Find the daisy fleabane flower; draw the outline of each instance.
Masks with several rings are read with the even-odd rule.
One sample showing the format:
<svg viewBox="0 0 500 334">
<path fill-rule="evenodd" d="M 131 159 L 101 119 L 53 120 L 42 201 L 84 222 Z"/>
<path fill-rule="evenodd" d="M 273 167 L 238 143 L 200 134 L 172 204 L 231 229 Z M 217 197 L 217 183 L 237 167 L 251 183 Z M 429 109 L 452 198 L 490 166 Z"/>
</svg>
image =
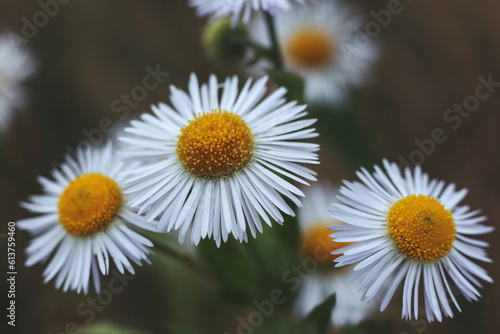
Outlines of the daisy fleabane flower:
<svg viewBox="0 0 500 334">
<path fill-rule="evenodd" d="M 315 1 L 313 0 L 189 0 L 189 6 L 196 8 L 198 16 L 210 16 L 214 18 L 226 17 L 231 16 L 234 24 L 241 19 L 244 23 L 248 23 L 252 13 L 258 11 L 265 11 L 273 14 L 279 11 L 287 11 L 297 4 L 303 4 L 309 1 Z"/>
<path fill-rule="evenodd" d="M 146 247 L 154 246 L 150 241 L 136 231 L 137 227 L 152 230 L 151 224 L 147 224 L 143 218 L 130 209 L 127 197 L 123 191 L 123 177 L 119 173 L 126 165 L 117 157 L 110 143 L 101 148 L 77 149 L 76 159 L 68 155 L 59 168 L 52 171 L 53 180 L 40 176 L 38 180 L 46 193 L 30 197 L 30 202 L 22 202 L 22 206 L 30 211 L 41 215 L 31 218 L 19 220 L 17 225 L 34 236 L 27 249 L 26 265 L 31 266 L 36 263 L 50 260 L 44 272 L 45 283 L 55 277 L 55 286 L 64 290 L 73 290 L 87 294 L 91 275 L 96 291 L 100 291 L 100 274 L 109 275 L 111 257 L 120 273 L 135 273 L 131 261 L 140 266 L 142 261 L 149 263 L 147 256 L 151 251 Z"/>
<path fill-rule="evenodd" d="M 397 165 L 384 160 L 385 172 L 376 165 L 373 175 L 363 168 L 357 175 L 362 182 L 346 182 L 338 197 L 340 204 L 335 204 L 332 213 L 333 217 L 348 224 L 344 226 L 332 226 L 334 242 L 354 242 L 354 244 L 333 252 L 344 254 L 337 259 L 338 265 L 357 264 L 350 279 L 362 278 L 361 288 L 364 292 L 364 298 L 370 300 L 380 293 L 384 293 L 380 309 L 384 310 L 402 283 L 402 317 L 406 319 L 419 318 L 419 308 L 424 308 L 427 321 L 442 320 L 444 316 L 453 317 L 452 304 L 461 310 L 452 290 L 455 286 L 468 301 L 477 300 L 480 295 L 476 287 L 481 287 L 479 279 L 492 282 L 486 271 L 472 260 L 491 262 L 485 251 L 487 243 L 477 239 L 476 235 L 492 232 L 492 227 L 480 224 L 487 219 L 467 206 L 458 206 L 467 193 L 466 189 L 457 191 L 454 184 L 445 185 L 443 181 L 432 180 L 417 166 L 413 171 L 406 167 L 403 175 Z M 423 289 L 423 301 L 419 301 L 419 289 Z"/>
<path fill-rule="evenodd" d="M 20 46 L 16 46 L 14 41 L 11 40 L 6 33 L 0 33 L 0 133 L 6 130 L 10 122 L 11 114 L 14 109 L 23 107 L 26 101 L 25 92 L 22 86 L 22 82 L 30 76 L 35 70 L 35 63 L 28 51 Z"/>
<path fill-rule="evenodd" d="M 362 15 L 349 5 L 336 0 L 324 0 L 301 6 L 292 11 L 279 13 L 275 16 L 277 36 L 281 51 L 285 68 L 301 76 L 305 81 L 305 97 L 308 102 L 321 103 L 341 103 L 348 97 L 349 89 L 354 86 L 361 86 L 369 82 L 371 69 L 379 54 L 379 49 L 376 43 L 372 40 L 357 49 L 352 46 L 357 34 L 357 27 L 363 26 L 364 21 Z M 264 16 L 257 16 L 250 26 L 250 36 L 258 43 L 267 47 L 271 46 L 271 40 L 268 34 Z M 259 73 L 270 64 L 264 61 L 248 69 L 252 73 Z"/>
<path fill-rule="evenodd" d="M 317 183 L 304 193 L 303 207 L 297 213 L 300 232 L 301 248 L 302 257 L 315 259 L 322 268 L 310 274 L 304 278 L 294 308 L 296 313 L 303 317 L 307 316 L 311 311 L 334 292 L 336 296 L 336 304 L 331 313 L 330 320 L 335 327 L 342 327 L 348 325 L 355 325 L 368 318 L 376 308 L 375 302 L 368 303 L 361 300 L 362 294 L 354 284 L 345 283 L 351 272 L 350 268 L 334 268 L 332 262 L 340 255 L 334 255 L 330 252 L 348 245 L 349 243 L 339 243 L 331 241 L 329 226 L 334 225 L 345 225 L 329 215 L 329 208 L 335 200 L 336 192 L 332 186 Z"/>
<path fill-rule="evenodd" d="M 122 153 L 126 159 L 137 161 L 143 166 L 127 171 L 127 193 L 131 195 L 133 206 L 137 206 L 149 222 L 160 216 L 158 228 L 163 231 L 180 230 L 179 239 L 181 243 L 191 226 L 191 242 L 197 245 L 201 238 L 212 237 L 219 246 L 231 234 L 240 241 L 247 240 L 247 226 L 254 238 L 257 230 L 262 232 L 261 219 L 271 226 L 269 216 L 280 224 L 284 221 L 280 210 L 286 214 L 293 216 L 294 212 L 284 200 L 281 194 L 300 206 L 299 196 L 304 196 L 298 188 L 286 181 L 284 177 L 309 185 L 304 179 L 315 180 L 314 173 L 298 163 L 317 164 L 318 144 L 296 141 L 316 137 L 315 130 L 309 127 L 316 119 L 300 119 L 306 115 L 305 106 L 284 100 L 286 89 L 280 88 L 265 98 L 267 77 L 262 78 L 253 83 L 249 78 L 239 92 L 237 77 L 227 78 L 223 84 L 219 84 L 215 76 L 211 75 L 208 84 L 199 85 L 196 75 L 192 74 L 189 83 L 189 93 L 172 86 L 170 98 L 173 108 L 162 103 L 152 107 L 153 114 L 143 114 L 140 121 L 131 121 L 131 127 L 124 130 L 132 135 L 120 138 L 130 146 Z M 222 89 L 221 98 L 218 89 Z"/>
</svg>

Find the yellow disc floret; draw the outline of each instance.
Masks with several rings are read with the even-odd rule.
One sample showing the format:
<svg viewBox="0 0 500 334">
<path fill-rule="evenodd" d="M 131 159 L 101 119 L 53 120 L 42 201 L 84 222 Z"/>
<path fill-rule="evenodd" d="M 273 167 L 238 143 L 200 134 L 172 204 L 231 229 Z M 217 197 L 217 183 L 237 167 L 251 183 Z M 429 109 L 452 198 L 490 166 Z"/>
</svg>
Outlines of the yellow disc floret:
<svg viewBox="0 0 500 334">
<path fill-rule="evenodd" d="M 295 32 L 285 45 L 285 56 L 294 64 L 307 69 L 320 69 L 334 60 L 338 51 L 336 47 L 336 43 L 335 38 L 324 32 L 316 28 L 308 27 Z"/>
<path fill-rule="evenodd" d="M 104 227 L 112 221 L 116 215 L 120 207 L 122 200 L 122 193 L 117 183 L 112 179 L 104 175 L 97 173 L 90 173 L 81 175 L 69 184 L 60 196 L 58 205 L 59 219 L 60 223 L 68 233 L 79 236 L 85 236 L 97 231 Z"/>
<path fill-rule="evenodd" d="M 328 227 L 334 224 L 326 222 L 324 223 L 319 223 L 305 231 L 302 240 L 302 251 L 304 256 L 315 258 L 320 264 L 330 264 L 337 258 L 343 254 L 331 254 L 331 252 L 346 246 L 350 245 L 350 243 L 332 241 L 332 237 L 330 235 L 333 233 Z M 328 253 L 328 257 L 324 255 Z"/>
<path fill-rule="evenodd" d="M 420 195 L 410 195 L 398 201 L 390 208 L 388 216 L 388 224 L 389 232 L 400 251 L 410 258 L 422 261 L 435 261 L 440 259 L 450 252 L 455 238 L 456 229 L 453 217 L 450 211 L 446 209 L 437 199 L 428 196 Z"/>
<path fill-rule="evenodd" d="M 252 133 L 247 125 L 239 115 L 223 110 L 218 109 L 208 113 L 199 114 L 194 120 L 190 120 L 188 125 L 183 127 L 178 138 L 177 151 L 178 157 L 186 169 L 199 176 L 212 177 L 217 177 L 230 174 L 241 167 L 250 159 L 254 145 Z"/>
</svg>

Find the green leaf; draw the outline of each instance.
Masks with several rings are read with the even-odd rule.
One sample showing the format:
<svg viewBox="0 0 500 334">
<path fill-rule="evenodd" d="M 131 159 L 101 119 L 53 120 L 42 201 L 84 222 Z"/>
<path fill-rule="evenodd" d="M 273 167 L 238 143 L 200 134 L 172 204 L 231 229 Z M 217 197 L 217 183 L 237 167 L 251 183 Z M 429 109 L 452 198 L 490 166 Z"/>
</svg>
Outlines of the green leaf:
<svg viewBox="0 0 500 334">
<path fill-rule="evenodd" d="M 187 328 L 187 327 L 175 324 L 171 324 L 170 323 L 169 328 L 173 334 L 199 334 L 199 332 L 191 328 Z"/>
<path fill-rule="evenodd" d="M 308 105 L 309 116 L 319 119 L 315 124 L 320 136 L 321 141 L 333 146 L 337 152 L 344 156 L 349 164 L 348 170 L 356 170 L 361 166 L 368 166 L 379 162 L 379 156 L 374 147 L 374 143 L 370 139 L 368 124 L 363 124 L 363 121 L 356 111 L 356 106 L 352 103 L 345 103 L 341 105 Z M 329 150 L 322 145 L 323 150 Z"/>
<path fill-rule="evenodd" d="M 276 83 L 278 85 L 287 88 L 287 98 L 290 100 L 294 100 L 301 104 L 305 103 L 304 93 L 305 85 L 304 80 L 299 76 L 293 73 L 281 70 L 275 69 L 270 69 L 268 72 L 271 77 Z"/>
<path fill-rule="evenodd" d="M 198 253 L 201 259 L 213 269 L 213 273 L 218 277 L 221 282 L 221 287 L 226 296 L 230 297 L 234 300 L 245 299 L 245 301 L 252 300 L 259 296 L 258 273 L 259 268 L 239 241 L 235 240 L 231 236 L 227 243 L 223 243 L 218 249 L 213 239 L 208 239 L 202 240 L 197 248 Z"/>
<path fill-rule="evenodd" d="M 140 330 L 127 328 L 122 326 L 117 325 L 109 322 L 98 322 L 100 323 L 93 324 L 89 326 L 84 327 L 81 332 L 83 334 L 149 334 L 148 332 Z"/>
<path fill-rule="evenodd" d="M 253 329 L 253 334 L 317 334 L 319 333 L 310 326 L 301 323 L 297 323 L 293 321 L 289 318 L 281 315 L 276 314 L 268 318 L 266 318 L 261 326 Z M 247 332 L 250 333 L 250 331 Z"/>
<path fill-rule="evenodd" d="M 253 258 L 260 261 L 259 265 L 261 275 L 264 275 L 267 285 L 266 291 L 282 283 L 282 274 L 289 269 L 292 265 L 296 264 L 297 258 L 297 251 L 299 248 L 299 235 L 297 223 L 295 218 L 284 214 L 284 221 L 283 226 L 274 222 L 272 227 L 268 226 L 264 221 L 262 222 L 263 228 L 263 233 L 258 235 L 256 239 L 249 239 L 248 244 L 243 247 L 250 249 Z M 287 203 L 293 208 L 293 203 Z"/>
<path fill-rule="evenodd" d="M 252 50 L 252 54 L 253 58 L 247 61 L 245 65 L 248 66 L 252 66 L 256 64 L 260 61 L 264 59 L 269 59 L 272 57 L 271 52 L 270 50 L 255 43 L 251 42 L 250 46 Z"/>
<path fill-rule="evenodd" d="M 305 323 L 310 323 L 314 325 L 319 332 L 324 332 L 329 325 L 330 321 L 331 313 L 336 303 L 336 297 L 334 292 L 324 301 L 313 309 L 306 317 L 303 321 Z"/>
</svg>

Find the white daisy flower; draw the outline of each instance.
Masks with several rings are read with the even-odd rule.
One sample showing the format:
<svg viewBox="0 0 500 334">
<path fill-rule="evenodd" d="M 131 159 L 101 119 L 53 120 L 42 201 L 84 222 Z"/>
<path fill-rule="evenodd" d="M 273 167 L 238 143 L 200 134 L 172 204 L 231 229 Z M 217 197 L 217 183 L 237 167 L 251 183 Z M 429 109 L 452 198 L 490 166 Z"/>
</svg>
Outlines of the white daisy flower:
<svg viewBox="0 0 500 334">
<path fill-rule="evenodd" d="M 357 32 L 356 28 L 363 25 L 363 18 L 350 7 L 336 0 L 327 0 L 300 7 L 292 11 L 278 13 L 275 17 L 278 42 L 281 51 L 285 69 L 300 75 L 305 81 L 305 96 L 308 101 L 318 103 L 336 103 L 341 102 L 347 97 L 350 86 L 362 86 L 369 80 L 371 67 L 379 55 L 379 50 L 374 40 L 360 48 L 351 47 Z M 255 18 L 250 27 L 250 35 L 257 43 L 267 47 L 271 47 L 271 42 L 263 16 Z M 262 62 L 249 70 L 258 74 L 269 65 Z"/>
<path fill-rule="evenodd" d="M 310 0 L 189 0 L 189 6 L 196 8 L 197 15 L 202 17 L 209 16 L 216 18 L 231 16 L 234 24 L 240 20 L 247 24 L 253 11 L 265 11 L 273 14 L 279 11 L 286 11 L 291 9 L 296 4 L 303 4 Z"/>
<path fill-rule="evenodd" d="M 180 229 L 179 238 L 181 242 L 191 226 L 191 242 L 197 245 L 201 238 L 213 237 L 218 245 L 232 234 L 241 241 L 247 238 L 247 224 L 252 236 L 256 237 L 256 230 L 262 232 L 261 218 L 271 226 L 270 217 L 281 224 L 284 220 L 279 210 L 294 217 L 294 213 L 281 196 L 279 192 L 300 206 L 297 196 L 303 196 L 302 192 L 286 180 L 282 176 L 307 184 L 303 179 L 315 180 L 314 172 L 298 164 L 305 163 L 317 164 L 318 145 L 295 141 L 318 136 L 310 127 L 317 120 L 313 119 L 298 120 L 307 114 L 305 107 L 285 100 L 286 89 L 280 88 L 265 98 L 267 77 L 253 83 L 250 78 L 238 93 L 238 77 L 227 78 L 221 86 L 214 75 L 200 89 L 196 75 L 191 74 L 188 93 L 171 86 L 171 100 L 173 108 L 162 103 L 151 108 L 155 115 L 143 114 L 140 121 L 131 121 L 132 127 L 124 129 L 135 136 L 120 138 L 131 146 L 123 153 L 126 158 L 140 161 L 145 165 L 127 172 L 127 193 L 131 195 L 132 205 L 140 207 L 139 213 L 145 213 L 148 222 L 160 216 L 158 229 L 168 231 Z M 219 88 L 223 89 L 219 99 Z"/>
<path fill-rule="evenodd" d="M 356 174 L 362 182 L 346 182 L 338 197 L 341 204 L 334 204 L 333 217 L 348 224 L 344 226 L 333 226 L 333 240 L 337 242 L 356 242 L 352 245 L 333 252 L 344 254 L 337 259 L 338 265 L 357 264 L 350 279 L 363 278 L 361 285 L 365 298 L 369 300 L 385 290 L 380 309 L 384 311 L 399 285 L 403 285 L 402 317 L 406 319 L 419 318 L 419 288 L 423 288 L 423 308 L 429 321 L 442 320 L 443 316 L 453 317 L 451 303 L 460 309 L 452 289 L 456 287 L 468 301 L 477 300 L 480 295 L 476 287 L 481 287 L 479 279 L 492 282 L 486 271 L 470 259 L 491 263 L 484 249 L 488 243 L 475 239 L 475 235 L 491 232 L 493 228 L 479 224 L 487 219 L 467 206 L 457 206 L 467 193 L 466 189 L 457 191 L 454 184 L 447 185 L 442 181 L 432 180 L 417 166 L 413 172 L 407 167 L 402 175 L 396 164 L 383 160 L 385 172 L 376 165 L 373 175 L 363 169 Z"/>
<path fill-rule="evenodd" d="M 27 51 L 21 48 L 16 47 L 14 42 L 5 33 L 0 35 L 0 132 L 5 131 L 10 123 L 11 114 L 15 108 L 19 108 L 23 107 L 26 99 L 24 90 L 21 83 L 30 76 L 35 71 L 35 62 Z"/>
<path fill-rule="evenodd" d="M 375 303 L 369 303 L 361 301 L 362 293 L 352 284 L 345 283 L 351 272 L 346 268 L 335 268 L 322 268 L 316 272 L 309 275 L 304 279 L 295 304 L 295 312 L 303 317 L 309 314 L 313 309 L 324 301 L 332 293 L 336 293 L 336 304 L 331 313 L 331 323 L 336 327 L 342 327 L 348 325 L 356 325 L 370 316 L 376 308 Z M 338 256 L 330 253 L 335 250 L 346 246 L 350 243 L 337 243 L 331 241 L 329 226 L 334 225 L 345 225 L 330 217 L 328 208 L 335 199 L 335 191 L 329 186 L 314 185 L 306 194 L 303 204 L 303 208 L 298 211 L 298 221 L 301 232 L 302 255 L 315 259 L 319 264 L 324 266 L 332 263 Z"/>
<path fill-rule="evenodd" d="M 18 221 L 18 226 L 31 233 L 34 237 L 27 249 L 27 266 L 50 260 L 43 274 L 46 283 L 55 277 L 55 287 L 73 291 L 88 293 L 89 281 L 91 274 L 96 291 L 100 290 L 99 272 L 104 275 L 109 274 L 110 257 L 120 273 L 128 272 L 134 274 L 130 260 L 140 266 L 142 260 L 149 263 L 147 256 L 150 252 L 147 247 L 154 246 L 149 240 L 134 231 L 135 227 L 150 229 L 143 218 L 129 208 L 127 199 L 123 192 L 123 177 L 117 173 L 124 168 L 124 163 L 114 155 L 113 146 L 109 144 L 102 148 L 78 149 L 76 160 L 68 155 L 60 168 L 52 171 L 53 181 L 40 176 L 38 180 L 44 190 L 45 194 L 30 197 L 30 202 L 21 204 L 24 208 L 41 215 Z"/>
</svg>

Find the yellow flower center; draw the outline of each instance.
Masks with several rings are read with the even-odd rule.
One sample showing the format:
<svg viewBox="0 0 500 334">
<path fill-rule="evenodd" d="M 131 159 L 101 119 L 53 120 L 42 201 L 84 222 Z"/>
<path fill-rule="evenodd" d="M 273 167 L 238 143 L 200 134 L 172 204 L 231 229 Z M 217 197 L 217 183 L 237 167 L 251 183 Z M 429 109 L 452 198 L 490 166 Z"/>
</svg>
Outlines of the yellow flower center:
<svg viewBox="0 0 500 334">
<path fill-rule="evenodd" d="M 330 236 L 333 232 L 327 228 L 335 223 L 322 222 L 306 230 L 302 239 L 302 251 L 305 257 L 313 257 L 321 264 L 330 264 L 337 258 L 343 254 L 339 254 L 335 255 L 330 253 L 343 247 L 350 245 L 352 243 L 338 242 L 333 241 Z M 328 256 L 324 255 L 328 252 Z"/>
<path fill-rule="evenodd" d="M 239 115 L 223 110 L 218 109 L 208 113 L 199 114 L 194 120 L 190 120 L 188 125 L 183 127 L 178 138 L 177 151 L 178 157 L 186 169 L 194 173 L 199 176 L 216 177 L 227 175 L 231 173 L 244 165 L 251 158 L 254 143 L 252 134 L 248 126 Z"/>
<path fill-rule="evenodd" d="M 60 223 L 68 233 L 79 236 L 85 236 L 99 230 L 111 222 L 116 215 L 122 201 L 122 194 L 119 187 L 115 181 L 104 175 L 97 173 L 90 173 L 81 175 L 69 184 L 60 196 L 58 205 L 59 219 Z"/>
<path fill-rule="evenodd" d="M 289 60 L 292 63 L 307 69 L 317 69 L 325 66 L 332 62 L 337 55 L 338 51 L 336 44 L 335 38 L 321 30 L 311 27 L 307 27 L 295 32 L 285 45 L 285 55 Z"/>
<path fill-rule="evenodd" d="M 451 251 L 455 236 L 456 229 L 453 217 L 450 211 L 446 209 L 437 199 L 428 196 L 420 195 L 410 195 L 398 201 L 390 208 L 388 216 L 388 224 L 389 232 L 400 251 L 408 257 L 422 261 L 435 261 L 443 257 Z"/>
</svg>

